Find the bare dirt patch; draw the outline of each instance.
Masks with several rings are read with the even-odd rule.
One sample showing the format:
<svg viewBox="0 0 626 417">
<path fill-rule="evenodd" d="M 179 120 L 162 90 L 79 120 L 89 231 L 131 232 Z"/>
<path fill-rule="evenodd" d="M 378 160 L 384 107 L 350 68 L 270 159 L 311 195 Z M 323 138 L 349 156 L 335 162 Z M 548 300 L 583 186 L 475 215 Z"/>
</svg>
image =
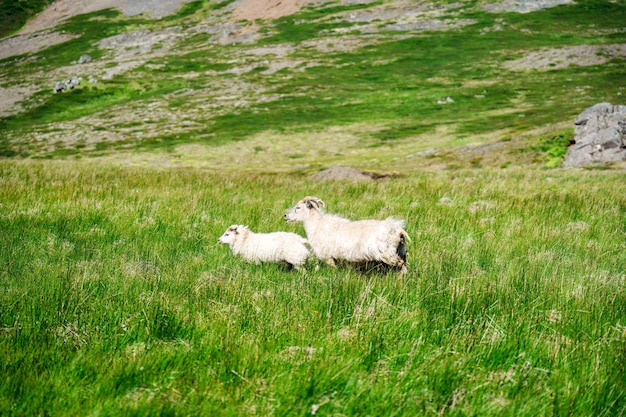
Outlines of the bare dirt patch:
<svg viewBox="0 0 626 417">
<path fill-rule="evenodd" d="M 109 51 L 107 59 L 96 65 L 105 71 L 100 76 L 104 79 L 110 79 L 117 75 L 133 69 L 142 65 L 157 56 L 163 56 L 167 54 L 176 42 L 185 36 L 180 30 L 180 28 L 175 27 L 161 30 L 142 30 L 125 33 L 104 39 L 99 42 L 98 46 Z M 103 63 L 107 61 L 115 62 L 119 65 L 112 67 L 108 67 Z"/>
<path fill-rule="evenodd" d="M 37 32 L 45 29 L 54 28 L 62 22 L 74 16 L 106 9 L 113 8 L 119 9 L 123 13 L 128 16 L 132 16 L 142 14 L 146 14 L 155 18 L 161 18 L 176 12 L 183 4 L 191 0 L 172 0 L 168 1 L 158 0 L 134 1 L 134 2 L 123 0 L 57 0 L 25 25 L 18 34 L 23 34 Z"/>
<path fill-rule="evenodd" d="M 388 177 L 385 175 L 380 175 L 359 170 L 354 168 L 343 166 L 337 166 L 319 172 L 310 177 L 312 179 L 320 182 L 333 181 L 365 182 Z"/>
<path fill-rule="evenodd" d="M 233 19 L 240 20 L 274 19 L 296 13 L 304 6 L 319 2 L 319 0 L 238 0 L 232 14 Z"/>
<path fill-rule="evenodd" d="M 65 42 L 78 36 L 75 35 L 64 33 L 45 31 L 46 32 L 28 33 L 7 38 L 0 41 L 0 59 L 4 59 L 13 56 L 34 53 L 54 45 Z"/>
<path fill-rule="evenodd" d="M 301 46 L 306 49 L 307 48 L 315 49 L 320 52 L 324 53 L 339 52 L 350 52 L 369 45 L 374 45 L 387 38 L 377 34 L 371 34 L 360 36 L 355 36 L 346 34 L 339 37 L 323 38 L 301 42 Z"/>
<path fill-rule="evenodd" d="M 546 70 L 567 68 L 571 65 L 585 66 L 600 65 L 605 63 L 615 58 L 626 58 L 626 44 L 613 44 L 611 45 L 582 45 L 559 48 L 548 48 L 537 51 L 531 52 L 522 58 L 504 63 L 504 67 L 511 70 Z"/>
<path fill-rule="evenodd" d="M 260 28 L 256 23 L 243 22 L 218 22 L 218 23 L 206 25 L 202 24 L 188 29 L 192 32 L 197 33 L 207 33 L 212 35 L 210 42 L 217 43 L 221 45 L 242 44 L 251 44 L 257 41 L 262 36 L 258 33 Z"/>
<path fill-rule="evenodd" d="M 5 117 L 20 111 L 20 107 L 16 104 L 27 99 L 36 92 L 49 87 L 51 92 L 55 81 L 79 77 L 82 82 L 95 82 L 99 79 L 111 79 L 118 75 L 134 69 L 144 64 L 150 59 L 168 54 L 175 42 L 186 36 L 177 27 L 160 30 L 145 30 L 126 33 L 103 39 L 97 45 L 108 52 L 103 58 L 79 65 L 75 62 L 70 65 L 57 68 L 45 73 L 38 73 L 31 79 L 32 85 L 22 85 L 10 86 L 0 89 L 0 116 Z M 13 54 L 20 54 L 29 48 L 40 47 L 41 49 L 72 38 L 72 36 L 60 34 L 56 32 L 48 33 L 44 31 L 32 34 L 18 35 L 0 42 L 0 60 L 2 52 Z M 4 49 L 5 43 L 11 47 Z M 113 61 L 117 65 L 110 65 Z M 26 58 L 24 65 L 28 64 Z"/>
<path fill-rule="evenodd" d="M 10 86 L 12 87 L 4 88 L 0 87 L 0 104 L 0 117 L 5 117 L 15 113 L 20 103 L 34 93 L 33 88 L 28 86 Z"/>
<path fill-rule="evenodd" d="M 561 5 L 572 4 L 573 0 L 500 0 L 502 1 L 490 2 L 483 6 L 483 10 L 494 13 L 510 12 L 527 13 L 537 11 L 545 8 L 549 8 Z"/>
</svg>

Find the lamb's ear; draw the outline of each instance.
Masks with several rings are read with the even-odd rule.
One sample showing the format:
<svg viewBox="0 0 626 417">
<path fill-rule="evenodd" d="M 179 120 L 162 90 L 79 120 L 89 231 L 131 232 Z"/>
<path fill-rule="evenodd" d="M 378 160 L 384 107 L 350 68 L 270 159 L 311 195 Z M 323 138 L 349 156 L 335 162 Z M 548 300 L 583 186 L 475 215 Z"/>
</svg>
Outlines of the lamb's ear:
<svg viewBox="0 0 626 417">
<path fill-rule="evenodd" d="M 228 228 L 229 233 L 230 232 L 234 232 L 236 235 L 238 232 L 238 227 L 240 226 L 236 225 L 233 225 Z"/>
</svg>

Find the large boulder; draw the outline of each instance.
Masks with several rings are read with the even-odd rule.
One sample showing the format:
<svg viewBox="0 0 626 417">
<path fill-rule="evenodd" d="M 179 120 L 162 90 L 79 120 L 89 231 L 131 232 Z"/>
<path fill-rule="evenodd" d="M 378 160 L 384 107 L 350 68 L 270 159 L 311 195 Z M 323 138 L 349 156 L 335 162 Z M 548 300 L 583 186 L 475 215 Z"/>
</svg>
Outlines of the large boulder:
<svg viewBox="0 0 626 417">
<path fill-rule="evenodd" d="M 575 121 L 575 133 L 574 142 L 570 147 L 564 163 L 564 167 L 606 166 L 616 163 L 624 163 L 626 159 L 626 105 L 613 105 L 609 103 L 599 103 L 583 111 Z"/>
</svg>

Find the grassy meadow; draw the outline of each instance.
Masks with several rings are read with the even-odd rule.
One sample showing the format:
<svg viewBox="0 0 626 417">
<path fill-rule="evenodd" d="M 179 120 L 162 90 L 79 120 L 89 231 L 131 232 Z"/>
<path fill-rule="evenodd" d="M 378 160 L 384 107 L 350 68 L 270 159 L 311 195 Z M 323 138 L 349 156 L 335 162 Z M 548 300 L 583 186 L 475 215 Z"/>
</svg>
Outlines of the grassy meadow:
<svg viewBox="0 0 626 417">
<path fill-rule="evenodd" d="M 624 173 L 611 171 L 467 169 L 424 172 L 368 183 L 335 182 L 317 183 L 302 175 L 222 173 L 186 168 L 137 168 L 84 161 L 0 161 L 0 415 L 187 415 L 278 416 L 339 415 L 626 416 L 626 183 Z M 308 265 L 305 272 L 290 271 L 275 264 L 249 265 L 216 240 L 231 223 L 245 223 L 256 231 L 288 230 L 303 234 L 301 225 L 285 224 L 282 213 L 304 195 L 317 195 L 326 201 L 329 211 L 353 218 L 404 217 L 412 240 L 409 250 L 410 274 L 360 273 L 351 268 Z"/>
<path fill-rule="evenodd" d="M 75 16 L 55 28 L 69 39 L 33 53 L 0 58 L 0 93 L 25 92 L 0 118 L 0 416 L 549 416 L 626 416 L 626 175 L 622 169 L 559 170 L 574 133 L 575 116 L 599 101 L 624 105 L 626 62 L 618 47 L 626 42 L 626 5 L 623 0 L 585 0 L 528 13 L 484 10 L 487 1 L 400 2 L 321 2 L 276 20 L 232 21 L 232 0 L 188 2 L 178 13 L 157 20 L 145 15 L 128 17 L 113 9 Z M 283 230 L 304 234 L 302 226 L 284 223 L 283 213 L 305 195 L 315 195 L 327 202 L 327 211 L 355 219 L 395 217 L 407 220 L 410 272 L 404 275 L 309 263 L 302 273 L 274 264 L 252 265 L 235 256 L 216 240 L 230 224 L 244 224 L 259 232 Z M 49 0 L 0 1 L 1 35 L 12 34 Z M 341 164 L 383 175 L 372 182 L 315 182 L 310 174 Z M 51 93 L 55 81 L 81 76 L 80 86 L 62 94 Z M 82 54 L 90 54 L 92 63 L 76 64 Z M 416 21 L 401 24 L 413 12 Z"/>
</svg>

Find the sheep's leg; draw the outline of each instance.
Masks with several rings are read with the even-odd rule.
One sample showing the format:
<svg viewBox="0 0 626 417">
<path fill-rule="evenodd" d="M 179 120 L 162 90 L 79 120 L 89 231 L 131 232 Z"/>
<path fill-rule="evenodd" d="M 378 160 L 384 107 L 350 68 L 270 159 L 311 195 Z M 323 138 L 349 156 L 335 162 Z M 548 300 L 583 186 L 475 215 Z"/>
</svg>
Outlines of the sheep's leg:
<svg viewBox="0 0 626 417">
<path fill-rule="evenodd" d="M 326 258 L 326 263 L 331 267 L 336 267 L 336 264 L 334 259 L 332 258 L 328 258 L 327 260 Z"/>
<path fill-rule="evenodd" d="M 303 262 L 300 261 L 293 264 L 292 265 L 294 270 L 301 272 L 306 272 L 307 270 L 307 261 L 309 260 L 306 260 Z"/>
<path fill-rule="evenodd" d="M 405 274 L 409 272 L 407 267 L 405 258 L 399 257 L 397 262 L 396 265 L 400 270 L 400 274 L 404 275 Z"/>
<path fill-rule="evenodd" d="M 405 258 L 396 254 L 396 255 L 392 256 L 393 260 L 390 262 L 384 262 L 388 265 L 392 267 L 398 268 L 400 270 L 400 274 L 404 274 L 408 272 L 408 269 L 406 265 L 406 261 Z"/>
</svg>

